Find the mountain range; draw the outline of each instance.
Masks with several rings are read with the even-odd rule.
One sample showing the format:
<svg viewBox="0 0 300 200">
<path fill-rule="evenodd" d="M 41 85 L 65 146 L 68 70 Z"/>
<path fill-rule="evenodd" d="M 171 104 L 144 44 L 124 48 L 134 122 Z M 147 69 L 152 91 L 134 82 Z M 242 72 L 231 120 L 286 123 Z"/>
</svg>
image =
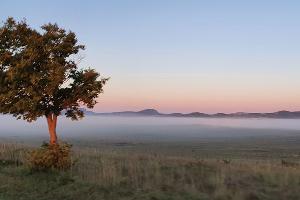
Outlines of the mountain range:
<svg viewBox="0 0 300 200">
<path fill-rule="evenodd" d="M 230 113 L 228 114 L 224 113 L 208 114 L 199 112 L 185 113 L 187 114 L 181 113 L 171 113 L 167 114 L 165 113 L 161 113 L 158 111 L 154 109 L 146 109 L 139 111 L 135 112 L 135 111 L 112 112 L 106 113 L 99 113 L 91 111 L 85 110 L 86 109 L 82 110 L 84 111 L 86 115 L 101 116 L 145 116 L 166 117 L 189 117 L 210 118 L 276 118 L 291 119 L 295 119 L 300 118 L 300 111 L 290 112 L 292 111 L 281 111 L 269 113 L 248 113 L 244 112 Z"/>
</svg>

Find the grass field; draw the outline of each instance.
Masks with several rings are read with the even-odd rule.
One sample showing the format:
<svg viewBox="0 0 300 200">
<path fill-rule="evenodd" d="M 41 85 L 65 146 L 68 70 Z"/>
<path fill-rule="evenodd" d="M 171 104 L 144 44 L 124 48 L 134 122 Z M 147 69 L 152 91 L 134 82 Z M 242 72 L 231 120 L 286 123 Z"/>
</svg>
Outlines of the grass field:
<svg viewBox="0 0 300 200">
<path fill-rule="evenodd" d="M 300 169 L 299 160 L 294 151 L 285 152 L 284 156 L 278 152 L 271 158 L 265 157 L 258 151 L 259 158 L 254 160 L 254 155 L 250 154 L 249 159 L 243 159 L 246 153 L 239 148 L 240 154 L 231 154 L 235 156 L 229 157 L 229 150 L 223 154 L 223 158 L 217 154 L 214 158 L 212 151 L 201 159 L 201 150 L 197 150 L 196 154 L 175 156 L 176 145 L 166 149 L 174 151 L 173 156 L 170 152 L 164 153 L 162 148 L 153 151 L 148 148 L 142 151 L 140 145 L 136 150 L 125 146 L 130 144 L 119 143 L 113 145 L 102 146 L 102 148 L 75 147 L 72 158 L 75 164 L 68 172 L 31 172 L 24 163 L 26 151 L 33 147 L 17 144 L 1 144 L 0 149 L 0 199 L 8 200 L 15 199 L 71 199 L 83 199 L 87 200 L 100 199 L 142 200 L 201 199 L 274 199 L 287 200 L 300 199 Z"/>
</svg>

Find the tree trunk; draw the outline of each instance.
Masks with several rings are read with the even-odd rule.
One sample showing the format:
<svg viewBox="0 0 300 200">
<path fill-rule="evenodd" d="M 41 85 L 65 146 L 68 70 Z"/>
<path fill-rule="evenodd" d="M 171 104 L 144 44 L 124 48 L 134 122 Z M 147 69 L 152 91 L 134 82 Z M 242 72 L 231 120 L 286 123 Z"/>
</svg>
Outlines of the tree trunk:
<svg viewBox="0 0 300 200">
<path fill-rule="evenodd" d="M 47 117 L 46 115 L 47 119 L 48 127 L 50 138 L 50 144 L 56 144 L 57 142 L 56 126 L 57 122 L 57 115 L 51 113 Z"/>
</svg>

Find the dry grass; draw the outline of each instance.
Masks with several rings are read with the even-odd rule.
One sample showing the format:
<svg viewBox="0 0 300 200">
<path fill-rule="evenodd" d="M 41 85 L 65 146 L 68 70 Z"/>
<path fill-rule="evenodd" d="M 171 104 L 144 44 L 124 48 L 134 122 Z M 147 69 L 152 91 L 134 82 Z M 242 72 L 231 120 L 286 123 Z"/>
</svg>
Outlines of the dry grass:
<svg viewBox="0 0 300 200">
<path fill-rule="evenodd" d="M 92 193 L 103 192 L 103 188 L 112 192 L 109 197 L 112 199 L 276 199 L 285 200 L 300 199 L 300 165 L 296 162 L 288 162 L 292 165 L 285 165 L 279 160 L 266 161 L 247 160 L 232 160 L 202 159 L 178 157 L 163 156 L 155 154 L 148 154 L 126 153 L 118 151 L 111 151 L 99 150 L 95 148 L 81 148 L 75 150 L 72 158 L 75 164 L 71 169 L 69 174 L 73 181 L 72 184 L 80 183 L 84 183 L 88 184 Z M 24 154 L 27 148 L 21 145 L 11 144 L 2 144 L 0 147 L 0 160 L 6 162 L 0 169 L 0 173 L 5 169 L 14 168 L 24 162 Z M 80 185 L 76 185 L 80 191 Z M 90 199 L 102 199 L 94 197 Z"/>
<path fill-rule="evenodd" d="M 73 174 L 86 181 L 91 181 L 103 186 L 118 185 L 124 185 L 129 186 L 133 189 L 151 190 L 152 189 L 175 192 L 204 193 L 211 197 L 223 199 L 236 199 L 256 199 L 263 199 L 265 195 L 273 198 L 269 199 L 292 199 L 296 196 L 300 198 L 300 165 L 294 161 L 294 166 L 285 166 L 279 161 L 260 161 L 250 160 L 246 161 L 236 160 L 231 161 L 225 160 L 206 159 L 202 160 L 189 158 L 175 157 L 168 157 L 156 155 L 128 154 L 117 152 L 105 152 L 94 149 L 79 150 L 75 155 L 78 162 L 72 170 Z"/>
</svg>

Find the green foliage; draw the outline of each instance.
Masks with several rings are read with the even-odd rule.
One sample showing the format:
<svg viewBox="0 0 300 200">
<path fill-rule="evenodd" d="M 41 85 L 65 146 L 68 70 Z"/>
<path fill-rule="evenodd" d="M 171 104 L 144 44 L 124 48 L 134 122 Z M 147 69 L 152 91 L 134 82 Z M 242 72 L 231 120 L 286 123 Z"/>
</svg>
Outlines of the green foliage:
<svg viewBox="0 0 300 200">
<path fill-rule="evenodd" d="M 28 155 L 27 162 L 31 170 L 38 171 L 43 171 L 51 169 L 61 170 L 65 170 L 70 169 L 71 165 L 72 165 L 71 154 L 71 145 L 66 143 L 57 144 L 53 144 L 49 145 L 48 143 L 44 143 L 40 148 L 30 151 Z"/>
<path fill-rule="evenodd" d="M 76 61 L 76 57 L 79 51 L 84 49 L 84 46 L 78 44 L 75 33 L 62 29 L 56 24 L 46 24 L 41 27 L 42 31 L 38 31 L 28 26 L 26 21 L 17 22 L 12 18 L 8 18 L 0 29 L 0 113 L 11 114 L 19 119 L 22 118 L 28 121 L 36 120 L 38 117 L 53 114 L 57 116 L 61 114 L 61 111 L 66 110 L 66 116 L 76 120 L 83 117 L 83 113 L 79 108 L 80 105 L 85 105 L 90 109 L 97 103 L 95 99 L 103 92 L 103 86 L 108 79 L 100 78 L 100 74 L 91 68 L 80 70 Z"/>
</svg>

